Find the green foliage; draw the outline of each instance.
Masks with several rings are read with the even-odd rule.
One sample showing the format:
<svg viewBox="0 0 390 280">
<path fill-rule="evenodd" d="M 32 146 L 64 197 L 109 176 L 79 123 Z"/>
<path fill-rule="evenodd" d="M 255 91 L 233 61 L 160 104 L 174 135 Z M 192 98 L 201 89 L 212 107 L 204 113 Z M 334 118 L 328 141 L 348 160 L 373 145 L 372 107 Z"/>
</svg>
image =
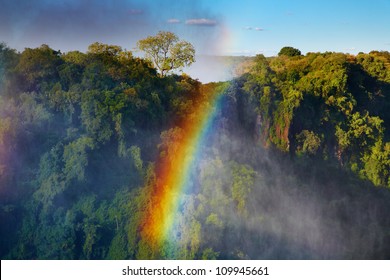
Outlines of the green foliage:
<svg viewBox="0 0 390 280">
<path fill-rule="evenodd" d="M 5 90 L 4 87 L 4 83 L 6 79 L 11 73 L 10 74 L 12 68 L 14 68 L 17 63 L 19 58 L 15 50 L 11 49 L 4 43 L 0 42 L 0 95 L 3 95 Z"/>
<path fill-rule="evenodd" d="M 145 52 L 147 57 L 153 64 L 158 70 L 161 76 L 164 76 L 170 71 L 191 65 L 195 60 L 195 50 L 193 46 L 188 42 L 184 41 L 179 41 L 179 39 L 174 33 L 170 32 L 166 32 L 160 31 L 157 35 L 148 37 L 139 41 L 137 44 L 139 49 Z"/>
<path fill-rule="evenodd" d="M 94 54 L 105 56 L 110 56 L 114 57 L 120 55 L 118 54 L 122 53 L 122 48 L 118 46 L 112 45 L 103 44 L 98 42 L 95 42 L 88 47 L 88 52 Z"/>
<path fill-rule="evenodd" d="M 386 52 L 373 52 L 369 54 L 360 54 L 356 57 L 339 53 L 310 53 L 305 56 L 294 56 L 286 54 L 271 58 L 259 56 L 253 59 L 252 68 L 247 75 L 243 77 L 243 92 L 245 96 L 240 98 L 256 104 L 257 120 L 256 126 L 250 123 L 245 119 L 241 119 L 244 123 L 248 123 L 248 129 L 257 128 L 255 133 L 263 145 L 267 147 L 271 144 L 279 150 L 286 152 L 293 152 L 297 155 L 322 155 L 323 159 L 334 160 L 339 164 L 348 168 L 363 177 L 368 178 L 365 171 L 368 159 L 373 157 L 374 147 L 379 140 L 388 139 L 388 114 L 384 108 L 388 108 L 389 96 L 381 93 L 388 90 L 389 85 L 385 83 L 388 71 L 389 57 Z M 375 180 L 372 174 L 369 179 L 376 184 L 386 182 L 386 176 Z M 382 174 L 378 166 L 374 174 Z M 372 158 L 370 167 L 375 169 Z M 245 104 L 246 110 L 250 107 Z M 256 117 L 251 115 L 252 120 Z M 368 173 L 373 174 L 373 170 Z"/>
<path fill-rule="evenodd" d="M 141 151 L 139 147 L 135 146 L 131 146 L 130 148 L 130 152 L 135 166 L 137 170 L 141 175 L 143 172 L 143 162 L 141 158 Z"/>
<path fill-rule="evenodd" d="M 93 149 L 93 139 L 86 137 L 82 137 L 75 141 L 70 143 L 64 147 L 64 152 L 63 156 L 64 164 L 64 169 L 63 171 L 68 181 L 75 179 L 82 181 L 85 179 L 85 169 L 88 164 L 87 149 Z"/>
<path fill-rule="evenodd" d="M 237 206 L 236 206 L 238 211 L 246 216 L 248 215 L 247 208 L 246 204 L 254 186 L 254 182 L 256 173 L 251 167 L 247 166 L 239 165 L 236 163 L 232 163 L 232 177 L 233 181 L 232 186 L 232 198 L 235 202 Z"/>
<path fill-rule="evenodd" d="M 86 54 L 77 51 L 61 54 L 44 45 L 36 49 L 27 49 L 20 54 L 1 43 L 0 57 L 1 61 L 0 138 L 0 160 L 1 182 L 5 192 L 14 193 L 15 202 L 19 205 L 18 211 L 25 213 L 19 222 L 15 223 L 14 240 L 18 239 L 20 243 L 7 245 L 14 258 L 120 258 L 135 257 L 137 250 L 137 239 L 132 232 L 136 231 L 141 214 L 135 214 L 143 205 L 140 194 L 124 194 L 125 203 L 118 198 L 112 199 L 118 189 L 122 189 L 126 185 L 128 189 L 134 188 L 144 180 L 144 167 L 141 150 L 151 151 L 158 143 L 158 136 L 149 135 L 148 129 L 162 130 L 164 121 L 163 114 L 167 114 L 170 105 L 161 89 L 170 84 L 175 89 L 176 80 L 160 80 L 147 62 L 116 46 L 94 43 Z M 89 204 L 83 200 L 93 194 L 94 204 Z M 51 214 L 55 209 L 61 209 L 54 220 Z M 111 152 L 114 146 L 118 146 L 118 154 Z M 76 197 L 82 197 L 79 203 L 75 203 Z M 122 206 L 123 211 L 119 210 L 117 204 Z M 92 206 L 85 212 L 87 204 Z M 118 250 L 125 243 L 125 249 Z M 114 249 L 109 250 L 111 242 Z M 149 161 L 152 156 L 147 152 Z M 172 92 L 172 97 L 179 92 Z"/>
<path fill-rule="evenodd" d="M 390 57 L 389 52 L 376 52 L 374 51 L 367 54 L 360 53 L 356 58 L 358 64 L 362 66 L 365 71 L 370 75 L 382 81 L 386 82 L 390 82 L 390 75 L 389 71 L 390 67 Z"/>
<path fill-rule="evenodd" d="M 62 53 L 44 45 L 35 49 L 26 48 L 21 54 L 0 43 L 0 236 L 1 258 L 22 259 L 180 259 L 255 258 L 389 258 L 388 233 L 390 222 L 387 216 L 390 182 L 389 103 L 390 77 L 388 52 L 374 52 L 354 56 L 337 53 L 312 53 L 302 56 L 299 50 L 289 47 L 282 49 L 279 56 L 270 58 L 258 55 L 248 63 L 248 72 L 232 82 L 203 84 L 186 75 L 165 75 L 194 62 L 194 49 L 188 42 L 180 41 L 173 33 L 162 32 L 139 42 L 139 48 L 146 51 L 160 75 L 150 65 L 150 61 L 139 58 L 118 46 L 99 43 L 92 44 L 86 53 L 75 51 Z M 151 196 L 159 178 L 157 159 L 168 165 L 176 158 L 180 143 L 186 136 L 185 121 L 195 117 L 192 110 L 199 106 L 209 107 L 207 95 L 217 90 L 224 93 L 211 143 L 202 147 L 203 156 L 189 176 L 188 187 L 179 203 L 170 237 L 161 244 L 150 244 L 141 237 L 140 231 L 152 207 Z M 321 233 L 343 243 L 333 255 L 312 240 Z"/>
<path fill-rule="evenodd" d="M 20 95 L 20 114 L 19 116 L 22 121 L 24 125 L 40 125 L 45 122 L 51 119 L 51 115 L 48 111 L 43 104 L 38 103 L 36 94 L 32 93 L 30 94 L 24 93 Z"/>
<path fill-rule="evenodd" d="M 386 186 L 390 187 L 390 142 L 384 143 L 380 140 L 375 143 L 375 144 L 368 153 L 365 154 L 362 159 L 364 167 L 360 172 L 362 176 L 368 179 L 372 182 L 377 186 Z"/>
<path fill-rule="evenodd" d="M 315 155 L 320 147 L 321 143 L 321 141 L 320 137 L 313 132 L 307 130 L 303 130 L 302 132 L 297 135 L 296 136 L 297 141 L 299 144 L 297 148 L 297 154 L 304 154 Z"/>
<path fill-rule="evenodd" d="M 53 83 L 58 80 L 58 76 L 57 67 L 59 67 L 62 62 L 60 56 L 60 52 L 52 50 L 48 45 L 42 45 L 41 47 L 34 49 L 26 48 L 25 51 L 21 54 L 18 65 L 16 67 L 17 72 L 22 76 L 21 80 L 25 90 L 30 91 L 39 89 L 38 85 L 44 81 L 49 83 Z"/>
<path fill-rule="evenodd" d="M 336 131 L 335 135 L 338 142 L 340 156 L 343 162 L 344 161 L 350 162 L 354 167 L 354 171 L 358 171 L 363 169 L 364 162 L 367 160 L 367 154 L 369 154 L 371 150 L 374 151 L 373 147 L 377 141 L 382 141 L 383 137 L 383 129 L 382 125 L 383 121 L 378 117 L 370 117 L 367 112 L 362 116 L 358 111 L 348 118 L 347 127 L 345 130 L 338 125 L 336 127 Z"/>
<path fill-rule="evenodd" d="M 279 51 L 278 55 L 281 56 L 283 55 L 291 57 L 298 56 L 302 55 L 301 54 L 301 51 L 298 49 L 288 46 L 285 46 L 287 47 L 284 47 Z"/>
<path fill-rule="evenodd" d="M 218 258 L 219 254 L 220 253 L 215 252 L 212 248 L 207 248 L 203 251 L 202 255 L 202 259 L 205 260 L 216 260 Z"/>
</svg>

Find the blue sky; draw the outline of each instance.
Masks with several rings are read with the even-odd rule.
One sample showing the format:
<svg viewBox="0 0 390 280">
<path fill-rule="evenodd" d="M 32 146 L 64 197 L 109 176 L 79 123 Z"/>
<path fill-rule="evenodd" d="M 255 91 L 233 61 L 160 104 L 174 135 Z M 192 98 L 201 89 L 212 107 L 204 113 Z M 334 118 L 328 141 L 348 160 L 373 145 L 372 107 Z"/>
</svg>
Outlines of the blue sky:
<svg viewBox="0 0 390 280">
<path fill-rule="evenodd" d="M 390 0 L 314 0 L 310 1 L 296 0 L 192 0 L 81 0 L 0 0 L 0 40 L 5 42 L 11 47 L 22 51 L 24 47 L 36 47 L 44 43 L 62 51 L 77 50 L 85 51 L 88 45 L 96 41 L 119 45 L 129 50 L 134 50 L 137 40 L 155 34 L 160 30 L 168 30 L 176 33 L 182 38 L 194 44 L 198 54 L 239 55 L 253 55 L 260 52 L 268 56 L 275 55 L 282 47 L 287 45 L 299 48 L 302 52 L 333 51 L 355 53 L 376 50 L 390 50 Z"/>
</svg>

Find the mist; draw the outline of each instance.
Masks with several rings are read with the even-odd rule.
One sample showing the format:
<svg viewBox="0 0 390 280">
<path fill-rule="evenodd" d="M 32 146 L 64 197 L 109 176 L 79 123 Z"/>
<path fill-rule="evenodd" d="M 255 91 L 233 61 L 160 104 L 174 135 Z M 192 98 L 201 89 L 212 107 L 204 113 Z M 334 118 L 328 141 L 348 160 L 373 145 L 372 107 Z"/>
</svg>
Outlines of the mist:
<svg viewBox="0 0 390 280">
<path fill-rule="evenodd" d="M 19 53 L 1 44 L 0 111 L 0 193 L 1 257 L 8 259 L 389 259 L 390 239 L 389 195 L 387 166 L 388 150 L 388 96 L 379 93 L 387 92 L 389 85 L 386 75 L 369 72 L 389 57 L 387 53 L 360 54 L 356 58 L 337 53 L 311 54 L 306 56 L 266 58 L 262 55 L 251 58 L 204 57 L 199 59 L 199 69 L 195 63 L 193 77 L 176 73 L 162 77 L 142 58 L 113 54 L 102 51 L 65 54 L 44 46 Z M 162 158 L 175 155 L 175 147 L 180 141 L 187 119 L 191 119 L 198 105 L 216 110 L 212 128 L 201 144 L 189 177 L 188 188 L 181 193 L 181 202 L 168 238 L 157 244 L 149 244 L 141 235 L 145 215 L 153 206 L 153 191 L 159 176 L 157 165 Z M 239 76 L 236 70 L 248 61 L 252 69 Z M 218 93 L 221 101 L 218 105 L 208 102 Z M 207 79 L 224 82 L 206 84 Z"/>
<path fill-rule="evenodd" d="M 237 101 L 239 93 L 235 92 L 234 79 L 231 88 L 225 94 L 223 107 L 217 118 L 217 129 L 204 146 L 202 156 L 193 174 L 192 192 L 187 193 L 177 218 L 178 222 L 172 235 L 180 248 L 192 248 L 197 245 L 199 250 L 213 248 L 219 258 L 228 259 L 379 259 L 388 258 L 389 235 L 383 213 L 387 210 L 386 202 L 389 198 L 389 191 L 382 189 L 373 190 L 371 185 L 325 162 L 296 164 L 291 158 L 286 158 L 262 146 L 258 140 L 260 136 L 254 128 L 250 133 L 242 127 L 240 112 L 251 108 L 240 109 Z M 190 232 L 195 219 L 201 226 L 200 232 Z M 235 188 L 240 184 L 241 196 L 237 195 Z M 255 120 L 257 114 L 253 111 L 248 114 Z M 195 246 L 194 239 L 201 241 Z M 170 258 L 181 257 L 173 254 Z"/>
</svg>

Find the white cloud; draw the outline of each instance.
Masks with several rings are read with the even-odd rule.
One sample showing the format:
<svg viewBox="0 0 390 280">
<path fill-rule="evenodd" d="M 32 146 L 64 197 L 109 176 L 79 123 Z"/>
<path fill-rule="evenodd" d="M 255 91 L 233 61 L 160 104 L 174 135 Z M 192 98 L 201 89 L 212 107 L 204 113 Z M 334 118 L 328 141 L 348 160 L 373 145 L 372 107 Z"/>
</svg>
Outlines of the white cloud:
<svg viewBox="0 0 390 280">
<path fill-rule="evenodd" d="M 203 18 L 198 18 L 196 19 L 192 19 L 186 20 L 186 24 L 189 25 L 196 25 L 209 26 L 213 26 L 217 25 L 217 21 L 215 20 Z"/>
<path fill-rule="evenodd" d="M 247 26 L 242 29 L 247 30 L 251 31 L 250 30 L 260 31 L 264 31 L 264 29 L 259 27 L 256 27 L 254 28 L 250 26 Z"/>
<path fill-rule="evenodd" d="M 175 18 L 170 18 L 172 19 L 168 19 L 167 22 L 168 23 L 172 24 L 176 24 L 182 22 L 180 20 Z"/>
</svg>

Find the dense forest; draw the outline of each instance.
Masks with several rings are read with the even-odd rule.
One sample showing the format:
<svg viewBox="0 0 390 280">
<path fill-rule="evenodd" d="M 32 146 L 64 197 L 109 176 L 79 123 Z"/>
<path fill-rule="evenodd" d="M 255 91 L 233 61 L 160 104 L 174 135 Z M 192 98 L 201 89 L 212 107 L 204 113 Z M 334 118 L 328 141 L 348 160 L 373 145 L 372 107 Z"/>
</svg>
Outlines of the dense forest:
<svg viewBox="0 0 390 280">
<path fill-rule="evenodd" d="M 4 259 L 390 259 L 390 92 L 390 53 L 376 51 L 354 55 L 330 52 L 302 54 L 294 48 L 285 48 L 275 57 L 257 56 L 240 65 L 241 75 L 228 82 L 203 84 L 184 74 L 160 75 L 150 62 L 116 46 L 97 43 L 90 45 L 86 53 L 75 51 L 63 53 L 44 45 L 19 52 L 2 43 L 0 47 L 0 257 Z M 192 178 L 192 187 L 184 192 L 178 211 L 172 240 L 156 246 L 148 245 L 140 234 L 145 213 L 151 207 L 150 200 L 156 180 L 156 163 L 164 157 L 167 163 L 183 130 L 182 124 L 191 116 L 194 107 L 209 106 L 203 97 L 211 94 L 221 94 L 222 105 L 218 109 L 214 134 L 205 147 Z"/>
</svg>

